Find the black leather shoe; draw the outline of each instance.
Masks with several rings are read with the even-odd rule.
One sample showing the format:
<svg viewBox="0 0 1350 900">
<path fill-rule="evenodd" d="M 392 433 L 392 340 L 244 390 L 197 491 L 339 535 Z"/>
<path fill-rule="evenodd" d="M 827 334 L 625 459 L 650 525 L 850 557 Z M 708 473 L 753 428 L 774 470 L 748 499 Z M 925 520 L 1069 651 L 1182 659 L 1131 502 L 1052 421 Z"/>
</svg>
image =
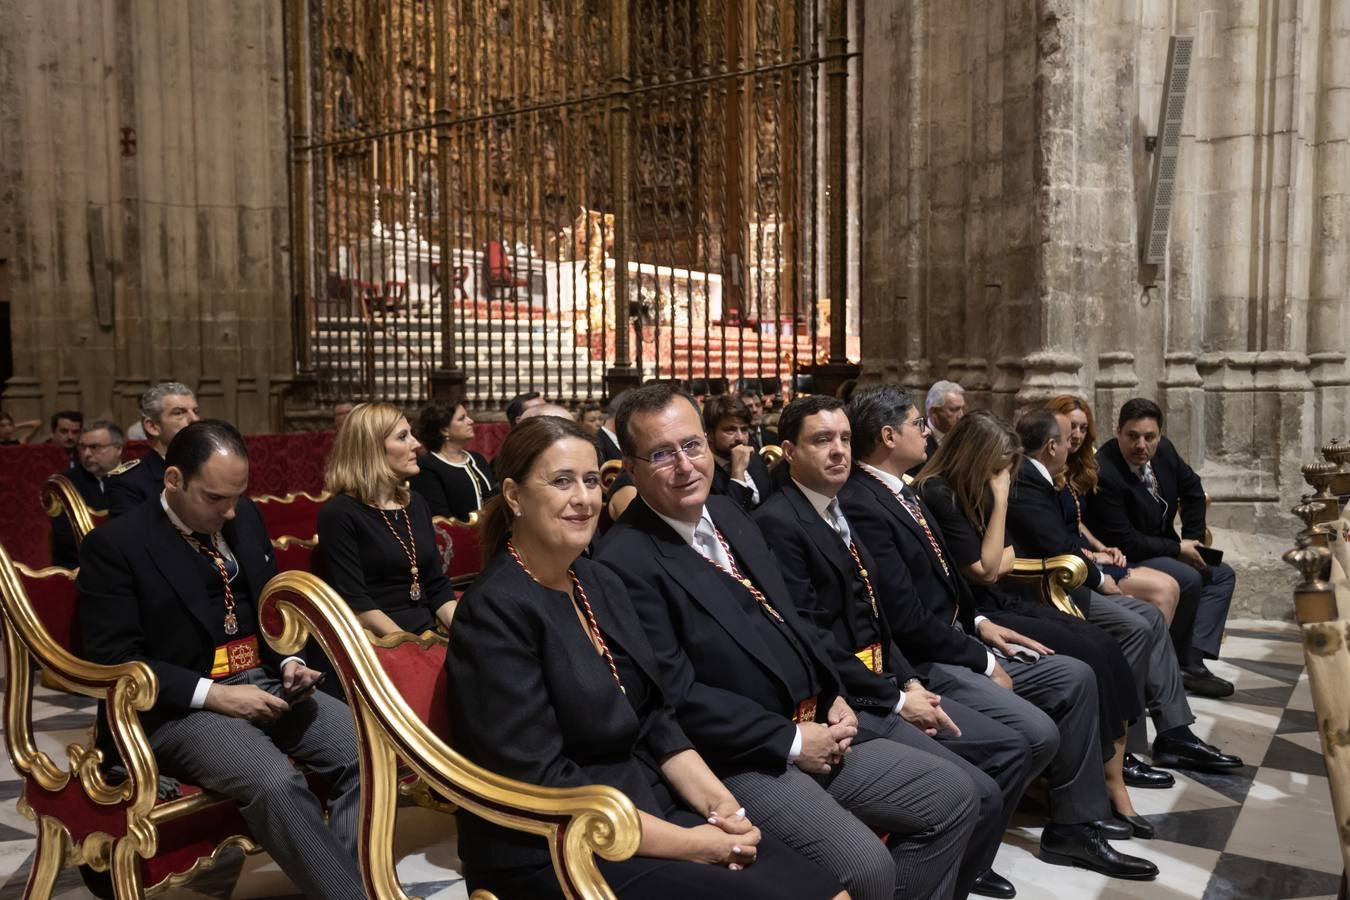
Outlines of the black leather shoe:
<svg viewBox="0 0 1350 900">
<path fill-rule="evenodd" d="M 1235 755 L 1223 753 L 1217 748 L 1197 739 L 1184 739 L 1168 737 L 1158 737 L 1153 744 L 1152 759 L 1154 765 L 1169 768 L 1190 769 L 1209 772 L 1226 772 L 1241 768 L 1245 763 Z"/>
<path fill-rule="evenodd" d="M 1153 880 L 1158 874 L 1158 868 L 1150 861 L 1118 852 L 1108 844 L 1097 829 L 1088 825 L 1072 825 L 1050 824 L 1043 829 L 1039 855 L 1041 860 L 1051 864 L 1084 868 L 1115 878 L 1134 880 Z"/>
<path fill-rule="evenodd" d="M 1174 787 L 1175 778 L 1169 773 L 1153 768 L 1132 754 L 1126 753 L 1123 760 L 1123 779 L 1127 786 L 1142 788 L 1163 789 Z"/>
<path fill-rule="evenodd" d="M 990 869 L 980 874 L 973 883 L 969 893 L 980 896 L 998 898 L 1005 900 L 1010 900 L 1016 896 L 1016 888 L 1010 881 Z"/>
<path fill-rule="evenodd" d="M 1128 840 L 1132 834 L 1132 830 L 1128 824 L 1122 823 L 1113 818 L 1094 821 L 1092 824 L 1102 835 L 1106 840 Z"/>
<path fill-rule="evenodd" d="M 1116 822 L 1124 824 L 1131 829 L 1132 837 L 1146 840 L 1154 838 L 1156 833 L 1154 827 L 1141 816 L 1127 816 L 1117 811 L 1113 811 L 1113 817 Z"/>
<path fill-rule="evenodd" d="M 1193 663 L 1184 667 L 1182 671 L 1184 688 L 1186 692 L 1199 696 L 1218 699 L 1230 696 L 1234 693 L 1234 685 L 1212 673 L 1201 663 Z"/>
</svg>

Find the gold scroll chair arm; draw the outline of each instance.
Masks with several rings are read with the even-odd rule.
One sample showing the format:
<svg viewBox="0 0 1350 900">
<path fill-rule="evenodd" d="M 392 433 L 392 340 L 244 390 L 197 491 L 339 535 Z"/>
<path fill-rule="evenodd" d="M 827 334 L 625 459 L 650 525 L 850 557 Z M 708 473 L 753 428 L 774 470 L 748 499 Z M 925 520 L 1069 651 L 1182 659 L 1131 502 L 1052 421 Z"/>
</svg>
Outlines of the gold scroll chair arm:
<svg viewBox="0 0 1350 900">
<path fill-rule="evenodd" d="M 53 519 L 64 515 L 72 528 L 77 547 L 95 527 L 94 518 L 95 514 L 106 515 L 104 511 L 95 512 L 89 507 L 74 485 L 64 474 L 53 474 L 46 479 L 41 490 L 41 499 L 45 513 Z"/>
<path fill-rule="evenodd" d="M 764 445 L 759 451 L 761 457 L 769 469 L 773 469 L 784 456 L 780 445 Z"/>
<path fill-rule="evenodd" d="M 1083 560 L 1075 554 L 1063 554 L 1046 558 L 1015 558 L 1012 572 L 1003 577 L 1009 584 L 1038 586 L 1042 600 L 1062 612 L 1080 619 L 1085 618 L 1068 594 L 1085 582 L 1088 570 Z"/>
<path fill-rule="evenodd" d="M 618 459 L 605 461 L 601 466 L 600 471 L 601 488 L 604 492 L 608 492 L 610 488 L 623 470 L 623 461 Z"/>
<path fill-rule="evenodd" d="M 157 820 L 165 813 L 165 805 L 155 809 L 159 771 L 138 714 L 153 708 L 158 692 L 157 677 L 145 662 L 135 661 L 114 665 L 98 665 L 77 657 L 54 640 L 37 614 L 19 577 L 20 570 L 34 577 L 75 577 L 75 571 L 51 568 L 34 572 L 12 561 L 7 551 L 0 545 L 0 613 L 5 657 L 4 744 L 17 774 L 46 791 L 57 793 L 77 786 L 93 804 L 125 808 L 127 829 L 124 838 L 97 831 L 74 845 L 66 824 L 32 809 L 22 798 L 19 807 L 37 820 L 39 839 L 30 880 L 30 895 L 41 896 L 44 886 L 48 892 L 64 862 L 90 865 L 99 870 L 113 869 L 113 882 L 126 897 L 142 891 L 135 856 L 148 859 L 156 854 L 158 842 Z M 67 746 L 69 769 L 63 769 L 36 745 L 32 718 L 33 662 L 63 690 L 107 702 L 107 725 L 129 775 L 126 781 L 110 785 L 100 769 L 102 751 L 75 743 Z"/>
<path fill-rule="evenodd" d="M 316 637 L 339 674 L 355 723 L 361 765 L 363 818 L 358 855 L 369 896 L 407 900 L 396 879 L 392 852 L 400 761 L 406 763 L 430 789 L 461 808 L 499 825 L 539 835 L 548 841 L 558 882 L 568 900 L 611 900 L 614 896 L 596 866 L 595 855 L 615 861 L 632 857 L 642 836 L 637 811 L 629 797 L 611 787 L 555 788 L 530 785 L 488 771 L 464 758 L 415 714 L 374 655 L 357 620 L 344 601 L 323 580 L 304 572 L 285 572 L 270 580 L 260 595 L 260 618 L 263 634 L 274 649 L 286 655 L 298 652 L 310 635 Z"/>
</svg>

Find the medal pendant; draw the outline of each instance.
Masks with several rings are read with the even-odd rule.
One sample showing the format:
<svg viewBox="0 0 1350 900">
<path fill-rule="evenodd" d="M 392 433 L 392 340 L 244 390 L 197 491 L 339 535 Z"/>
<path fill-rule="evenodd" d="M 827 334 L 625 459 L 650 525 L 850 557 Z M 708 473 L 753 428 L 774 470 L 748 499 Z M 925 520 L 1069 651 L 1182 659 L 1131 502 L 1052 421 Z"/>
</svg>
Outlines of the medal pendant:
<svg viewBox="0 0 1350 900">
<path fill-rule="evenodd" d="M 747 578 L 743 578 L 739 580 L 743 587 L 748 589 L 752 588 L 752 582 Z"/>
<path fill-rule="evenodd" d="M 237 618 L 233 612 L 228 612 L 224 618 L 224 630 L 226 634 L 231 635 L 237 634 L 238 628 Z"/>
<path fill-rule="evenodd" d="M 410 588 L 409 595 L 410 593 L 410 600 L 415 603 L 420 601 L 422 597 L 422 591 L 418 582 L 413 582 Z"/>
<path fill-rule="evenodd" d="M 414 580 L 416 580 L 419 574 L 419 570 L 417 566 L 413 565 L 410 569 L 410 573 Z"/>
</svg>

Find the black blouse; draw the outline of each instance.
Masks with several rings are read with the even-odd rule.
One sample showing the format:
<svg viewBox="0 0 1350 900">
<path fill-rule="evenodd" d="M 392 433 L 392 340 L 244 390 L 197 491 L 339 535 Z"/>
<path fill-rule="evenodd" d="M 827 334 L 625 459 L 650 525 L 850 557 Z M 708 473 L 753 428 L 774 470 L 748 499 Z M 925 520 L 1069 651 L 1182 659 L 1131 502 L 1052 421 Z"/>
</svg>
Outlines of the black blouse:
<svg viewBox="0 0 1350 900">
<path fill-rule="evenodd" d="M 679 808 L 659 772 L 659 759 L 691 746 L 659 688 L 657 664 L 624 586 L 615 574 L 583 557 L 573 563 L 625 687 L 621 693 L 603 656 L 597 653 L 581 623 L 571 597 L 538 584 L 505 551 L 496 556 L 465 595 L 457 611 L 446 660 L 449 682 L 449 713 L 457 750 L 489 770 L 529 783 L 557 787 L 605 784 L 622 790 L 643 811 L 664 818 Z M 460 853 L 468 875 L 548 862 L 548 850 L 543 840 L 495 826 L 467 813 L 460 813 Z"/>
<path fill-rule="evenodd" d="M 342 596 L 356 613 L 378 609 L 386 613 L 402 629 L 416 633 L 435 627 L 435 611 L 454 597 L 454 589 L 445 576 L 427 503 L 414 493 L 406 510 L 384 510 L 389 526 L 379 511 L 350 496 L 341 493 L 328 500 L 319 512 L 317 529 L 319 545 L 314 554 L 315 572 Z M 389 524 L 407 544 L 407 516 L 411 518 L 422 597 L 417 603 L 410 598 L 411 572 L 405 549 L 391 532 Z"/>
<path fill-rule="evenodd" d="M 470 513 L 478 510 L 497 489 L 497 483 L 491 465 L 482 455 L 468 450 L 468 459 L 462 464 L 449 464 L 430 451 L 419 458 L 419 473 L 410 480 L 410 488 L 425 499 L 432 515 L 467 520 Z"/>
</svg>

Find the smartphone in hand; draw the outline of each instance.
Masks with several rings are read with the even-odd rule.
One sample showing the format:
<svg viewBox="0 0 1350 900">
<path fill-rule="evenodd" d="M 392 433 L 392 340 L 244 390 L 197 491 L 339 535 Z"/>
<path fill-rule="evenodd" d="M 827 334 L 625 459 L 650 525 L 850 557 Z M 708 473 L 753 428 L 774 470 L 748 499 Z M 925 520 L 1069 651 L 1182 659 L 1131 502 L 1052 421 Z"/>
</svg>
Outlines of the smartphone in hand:
<svg viewBox="0 0 1350 900">
<path fill-rule="evenodd" d="M 326 673 L 320 673 L 318 678 L 309 685 L 287 691 L 283 689 L 281 698 L 289 703 L 298 698 L 310 692 L 311 689 L 318 689 L 323 683 L 326 677 Z"/>
</svg>

